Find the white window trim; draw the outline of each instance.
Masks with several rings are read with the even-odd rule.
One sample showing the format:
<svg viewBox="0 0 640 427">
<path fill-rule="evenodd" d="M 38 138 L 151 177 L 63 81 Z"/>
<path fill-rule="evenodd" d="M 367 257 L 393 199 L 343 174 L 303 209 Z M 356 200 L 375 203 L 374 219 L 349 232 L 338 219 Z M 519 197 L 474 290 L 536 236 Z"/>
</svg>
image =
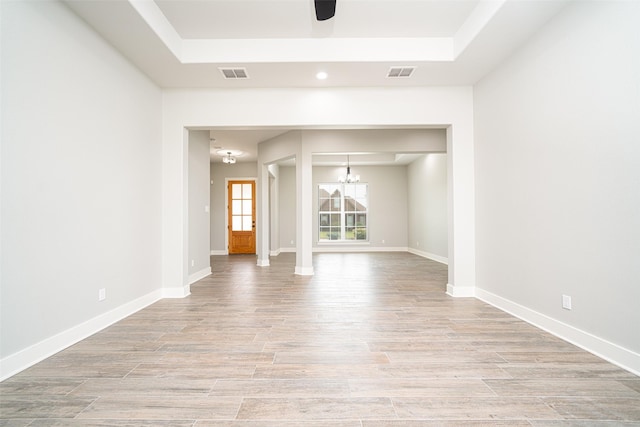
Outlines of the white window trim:
<svg viewBox="0 0 640 427">
<path fill-rule="evenodd" d="M 370 186 L 368 182 L 363 182 L 351 183 L 351 184 L 367 185 L 367 208 L 366 212 L 367 218 L 366 228 L 367 236 L 367 240 L 349 240 L 345 239 L 335 240 L 320 240 L 320 223 L 319 219 L 320 213 L 320 199 L 319 194 L 320 186 L 325 185 L 341 185 L 343 190 L 341 194 L 344 202 L 344 186 L 350 184 L 350 183 L 342 182 L 337 183 L 333 182 L 321 182 L 316 184 L 316 203 L 318 203 L 315 213 L 318 222 L 316 228 L 317 238 L 316 242 L 318 246 L 333 245 L 343 245 L 366 246 L 370 245 L 370 213 L 369 209 L 370 201 Z M 342 219 L 341 224 L 341 234 L 344 235 L 346 226 L 345 212 L 341 210 Z"/>
</svg>

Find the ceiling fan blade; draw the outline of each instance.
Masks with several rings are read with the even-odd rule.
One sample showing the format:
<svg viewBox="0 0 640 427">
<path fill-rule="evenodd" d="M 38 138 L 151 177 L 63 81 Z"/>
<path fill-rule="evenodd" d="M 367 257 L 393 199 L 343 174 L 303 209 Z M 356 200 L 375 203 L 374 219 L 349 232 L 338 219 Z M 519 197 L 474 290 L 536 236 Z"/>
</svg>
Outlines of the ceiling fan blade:
<svg viewBox="0 0 640 427">
<path fill-rule="evenodd" d="M 335 14 L 336 0 L 314 0 L 316 13 L 316 17 L 318 21 L 323 21 L 332 18 Z"/>
</svg>

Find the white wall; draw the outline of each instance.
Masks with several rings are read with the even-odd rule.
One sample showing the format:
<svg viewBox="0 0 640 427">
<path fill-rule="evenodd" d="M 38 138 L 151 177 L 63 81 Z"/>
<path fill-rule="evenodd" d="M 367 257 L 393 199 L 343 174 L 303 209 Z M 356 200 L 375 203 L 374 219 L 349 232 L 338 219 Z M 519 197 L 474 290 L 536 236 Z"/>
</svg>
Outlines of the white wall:
<svg viewBox="0 0 640 427">
<path fill-rule="evenodd" d="M 350 152 L 393 153 L 418 153 L 430 151 L 446 152 L 446 132 L 442 129 L 346 129 L 341 130 L 302 130 L 302 137 L 304 144 L 310 145 L 313 153 L 346 153 Z"/>
<path fill-rule="evenodd" d="M 582 2 L 571 4 L 556 17 L 527 45 L 474 88 L 476 175 L 477 284 L 480 296 L 526 316 L 572 340 L 640 373 L 640 311 L 637 306 L 640 299 L 640 119 L 640 2 Z M 572 296 L 573 310 L 561 309 L 562 294 Z"/>
<path fill-rule="evenodd" d="M 212 254 L 223 254 L 228 253 L 227 247 L 226 210 L 227 201 L 226 182 L 226 178 L 256 178 L 257 174 L 256 168 L 257 166 L 256 162 L 239 162 L 232 165 L 221 163 L 210 163 L 210 176 L 212 181 L 210 197 L 211 208 L 210 225 L 211 229 L 210 250 Z"/>
<path fill-rule="evenodd" d="M 446 263 L 448 254 L 448 227 L 447 196 L 447 153 L 429 153 L 412 162 L 408 167 L 408 245 L 411 251 L 435 260 Z"/>
<path fill-rule="evenodd" d="M 278 218 L 280 217 L 279 208 L 279 191 L 278 187 L 279 177 L 279 165 L 273 164 L 268 166 L 269 174 L 269 215 L 270 231 L 269 229 L 270 242 L 269 247 L 270 251 L 270 255 L 275 255 L 279 254 L 280 248 L 280 226 Z"/>
<path fill-rule="evenodd" d="M 161 91 L 59 2 L 2 2 L 2 178 L 2 237 L 0 330 L 2 377 L 17 371 L 159 298 L 158 288 L 161 282 L 161 165 Z M 98 301 L 99 289 L 105 288 L 106 300 Z"/>
<path fill-rule="evenodd" d="M 296 244 L 296 174 L 295 167 L 287 166 L 279 166 L 279 173 L 278 185 L 279 197 L 279 216 L 278 220 L 280 233 L 280 250 L 290 252 L 295 250 Z"/>
<path fill-rule="evenodd" d="M 445 262 L 447 257 L 447 209 L 446 154 L 440 153 L 431 153 L 421 157 L 409 166 L 353 166 L 353 172 L 361 175 L 361 182 L 370 183 L 371 206 L 370 223 L 370 241 L 366 246 L 340 245 L 320 245 L 320 250 L 405 250 L 409 248 L 415 253 Z M 292 251 L 295 246 L 295 213 L 296 204 L 295 195 L 295 167 L 280 167 L 280 239 L 283 251 Z M 318 249 L 317 238 L 317 183 L 335 182 L 337 177 L 344 174 L 344 167 L 321 167 L 315 166 L 313 172 L 314 250 Z M 415 246 L 415 239 L 421 242 L 420 246 Z"/>
<path fill-rule="evenodd" d="M 189 177 L 188 181 L 189 195 L 189 213 L 188 217 L 189 227 L 189 282 L 192 283 L 210 274 L 210 226 L 211 222 L 210 215 L 210 150 L 209 131 L 193 130 L 189 132 Z"/>
<path fill-rule="evenodd" d="M 369 203 L 368 222 L 369 242 L 362 247 L 362 243 L 350 244 L 332 244 L 318 243 L 318 192 L 317 185 L 321 183 L 328 183 L 337 182 L 338 176 L 345 174 L 345 167 L 313 167 L 313 241 L 315 250 L 330 250 L 341 249 L 353 251 L 362 250 L 406 250 L 408 245 L 407 234 L 407 169 L 405 165 L 399 166 L 351 166 L 352 174 L 360 174 L 360 182 L 368 184 Z"/>
</svg>

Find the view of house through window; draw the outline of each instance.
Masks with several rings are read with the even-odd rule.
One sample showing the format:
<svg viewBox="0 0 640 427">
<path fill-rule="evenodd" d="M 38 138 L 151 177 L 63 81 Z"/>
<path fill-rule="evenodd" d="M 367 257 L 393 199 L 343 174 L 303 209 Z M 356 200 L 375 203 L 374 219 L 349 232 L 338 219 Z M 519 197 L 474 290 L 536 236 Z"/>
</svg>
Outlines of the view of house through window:
<svg viewBox="0 0 640 427">
<path fill-rule="evenodd" d="M 331 183 L 331 184 L 318 184 L 319 236 L 319 241 L 366 241 L 368 237 L 368 185 L 361 183 Z"/>
</svg>

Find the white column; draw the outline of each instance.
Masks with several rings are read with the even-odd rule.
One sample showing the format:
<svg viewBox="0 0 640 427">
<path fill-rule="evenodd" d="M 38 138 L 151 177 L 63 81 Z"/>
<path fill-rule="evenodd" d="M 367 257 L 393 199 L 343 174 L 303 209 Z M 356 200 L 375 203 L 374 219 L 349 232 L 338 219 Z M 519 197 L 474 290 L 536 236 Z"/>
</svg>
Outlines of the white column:
<svg viewBox="0 0 640 427">
<path fill-rule="evenodd" d="M 183 127 L 172 127 L 166 126 L 163 138 L 163 174 L 162 225 L 163 229 L 162 238 L 163 245 L 162 252 L 162 258 L 163 296 L 180 298 L 190 294 L 190 287 L 188 281 L 188 130 Z"/>
<path fill-rule="evenodd" d="M 475 213 L 474 180 L 473 131 L 471 122 L 464 122 L 450 126 L 447 130 L 447 149 L 448 199 L 448 233 L 449 237 L 448 246 L 448 275 L 447 294 L 456 297 L 475 297 Z"/>
<path fill-rule="evenodd" d="M 258 162 L 258 173 L 256 197 L 257 210 L 256 233 L 256 240 L 257 262 L 257 266 L 269 266 L 269 233 L 270 229 L 269 208 L 269 174 L 267 165 Z"/>
<path fill-rule="evenodd" d="M 297 196 L 296 213 L 296 237 L 297 241 L 296 250 L 296 261 L 295 274 L 300 275 L 313 275 L 314 271 L 312 261 L 312 238 L 313 234 L 312 207 L 312 196 L 313 192 L 312 183 L 312 156 L 311 149 L 302 140 L 299 152 L 300 154 L 296 159 L 296 192 Z"/>
</svg>

